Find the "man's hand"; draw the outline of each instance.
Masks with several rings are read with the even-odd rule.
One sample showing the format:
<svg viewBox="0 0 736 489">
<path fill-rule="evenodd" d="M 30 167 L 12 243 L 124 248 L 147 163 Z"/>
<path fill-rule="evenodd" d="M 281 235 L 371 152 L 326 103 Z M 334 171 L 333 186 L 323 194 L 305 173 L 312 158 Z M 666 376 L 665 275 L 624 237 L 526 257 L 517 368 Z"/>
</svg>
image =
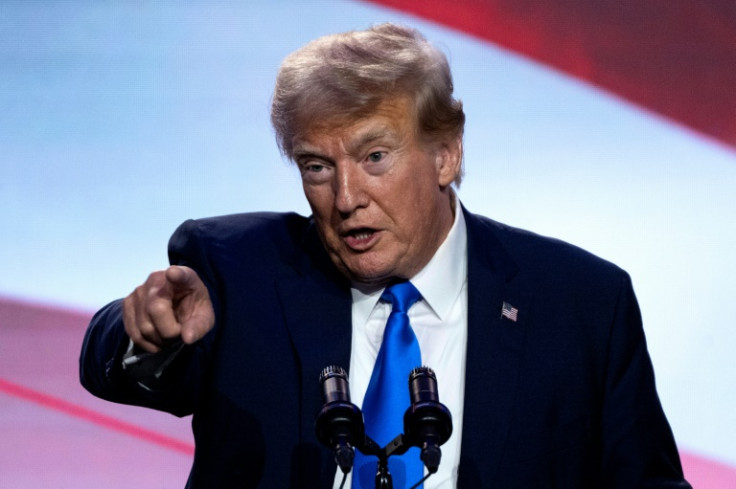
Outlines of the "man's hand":
<svg viewBox="0 0 736 489">
<path fill-rule="evenodd" d="M 180 266 L 172 266 L 164 270 L 157 271 L 150 274 L 146 282 L 135 289 L 123 302 L 123 319 L 126 332 L 136 346 L 148 352 L 157 352 L 175 339 L 181 338 L 184 343 L 191 344 L 202 338 L 214 325 L 215 319 L 214 312 L 207 288 L 192 268 Z"/>
</svg>

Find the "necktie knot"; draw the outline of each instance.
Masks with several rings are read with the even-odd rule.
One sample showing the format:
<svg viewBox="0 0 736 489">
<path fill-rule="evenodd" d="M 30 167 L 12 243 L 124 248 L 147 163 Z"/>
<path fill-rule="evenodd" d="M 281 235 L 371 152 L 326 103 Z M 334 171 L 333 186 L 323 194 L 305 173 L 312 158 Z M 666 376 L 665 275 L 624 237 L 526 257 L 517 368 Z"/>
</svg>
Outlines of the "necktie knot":
<svg viewBox="0 0 736 489">
<path fill-rule="evenodd" d="M 404 281 L 392 285 L 386 288 L 382 294 L 381 299 L 392 304 L 392 312 L 401 312 L 406 313 L 412 305 L 420 299 L 421 295 L 414 285 L 408 281 Z"/>
</svg>

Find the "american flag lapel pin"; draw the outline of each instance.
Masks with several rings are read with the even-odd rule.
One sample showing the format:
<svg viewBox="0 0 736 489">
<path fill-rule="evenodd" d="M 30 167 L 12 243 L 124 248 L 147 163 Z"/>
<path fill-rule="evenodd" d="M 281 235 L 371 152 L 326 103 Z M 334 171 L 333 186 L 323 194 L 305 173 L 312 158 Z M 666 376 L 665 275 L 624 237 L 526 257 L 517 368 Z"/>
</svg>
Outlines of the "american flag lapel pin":
<svg viewBox="0 0 736 489">
<path fill-rule="evenodd" d="M 512 322 L 516 322 L 518 317 L 518 309 L 514 307 L 510 304 L 505 301 L 502 303 L 501 314 L 501 318 L 506 318 L 512 321 Z"/>
</svg>

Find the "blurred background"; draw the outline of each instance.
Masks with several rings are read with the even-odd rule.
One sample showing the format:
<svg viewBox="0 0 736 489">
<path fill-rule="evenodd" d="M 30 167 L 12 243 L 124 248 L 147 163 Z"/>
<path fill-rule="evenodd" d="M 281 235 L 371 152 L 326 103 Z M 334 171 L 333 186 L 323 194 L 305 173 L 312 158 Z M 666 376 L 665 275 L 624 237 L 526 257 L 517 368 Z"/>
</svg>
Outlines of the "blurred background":
<svg viewBox="0 0 736 489">
<path fill-rule="evenodd" d="M 736 489 L 736 367 L 731 357 L 736 348 L 736 105 L 736 5 L 730 0 L 573 0 L 277 1 L 0 1 L 0 432 L 0 488 L 184 487 L 193 451 L 188 419 L 98 401 L 78 386 L 76 359 L 90 314 L 111 300 L 128 294 L 149 272 L 166 266 L 166 242 L 183 219 L 246 211 L 291 210 L 309 214 L 296 170 L 280 158 L 269 122 L 269 105 L 274 76 L 284 56 L 317 36 L 391 21 L 413 25 L 448 54 L 467 117 L 465 140 L 466 178 L 458 194 L 468 209 L 506 223 L 570 241 L 620 265 L 631 274 L 640 301 L 660 396 L 681 450 L 687 476 L 697 488 Z"/>
</svg>

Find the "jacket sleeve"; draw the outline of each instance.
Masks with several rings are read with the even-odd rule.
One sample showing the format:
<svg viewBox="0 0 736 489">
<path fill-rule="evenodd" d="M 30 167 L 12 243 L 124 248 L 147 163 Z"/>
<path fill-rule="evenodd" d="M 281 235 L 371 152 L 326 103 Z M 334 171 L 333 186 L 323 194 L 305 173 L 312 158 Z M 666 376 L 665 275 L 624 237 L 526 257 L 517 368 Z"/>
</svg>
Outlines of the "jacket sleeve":
<svg viewBox="0 0 736 489">
<path fill-rule="evenodd" d="M 142 406 L 164 411 L 180 416 L 191 414 L 195 410 L 200 394 L 203 371 L 215 328 L 196 344 L 184 346 L 160 376 L 153 381 L 136 378 L 123 369 L 123 358 L 130 342 L 123 325 L 122 314 L 122 300 L 116 300 L 98 311 L 92 319 L 85 335 L 80 356 L 80 382 L 89 392 L 103 399 L 114 402 Z M 214 306 L 217 302 L 211 279 L 202 272 L 210 271 L 205 259 L 206 255 L 202 240 L 198 238 L 196 221 L 186 221 L 173 235 L 168 246 L 171 264 L 185 265 L 194 268 L 208 287 Z"/>
<path fill-rule="evenodd" d="M 610 326 L 601 420 L 602 454 L 601 461 L 601 481 L 603 486 L 613 488 L 691 488 L 684 478 L 674 438 L 657 394 L 653 369 L 647 349 L 640 312 L 629 277 L 627 274 L 622 282 L 615 315 Z"/>
</svg>

